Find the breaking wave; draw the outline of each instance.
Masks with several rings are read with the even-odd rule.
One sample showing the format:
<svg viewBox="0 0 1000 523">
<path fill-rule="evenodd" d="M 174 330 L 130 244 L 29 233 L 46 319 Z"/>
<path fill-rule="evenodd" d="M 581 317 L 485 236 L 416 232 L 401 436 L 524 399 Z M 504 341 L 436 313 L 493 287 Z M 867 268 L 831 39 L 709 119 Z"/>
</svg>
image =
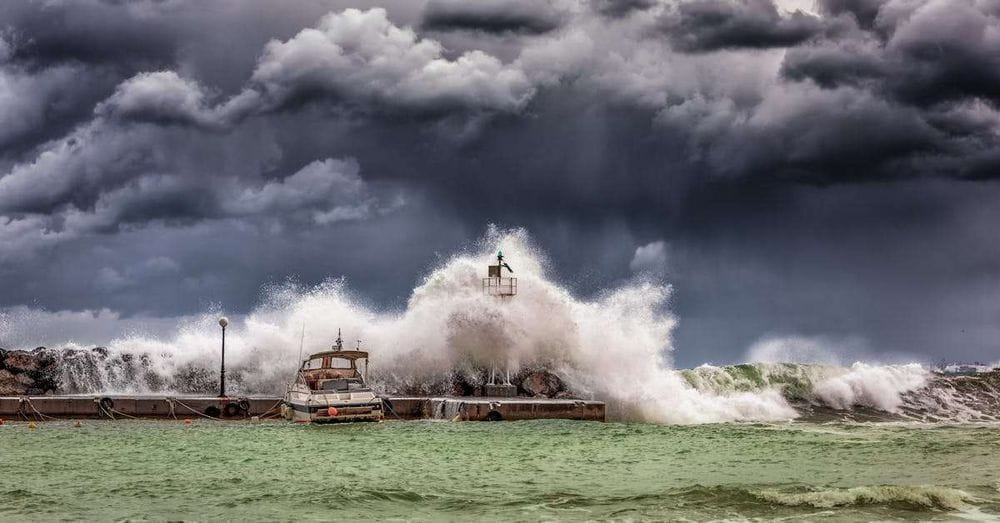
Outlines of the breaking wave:
<svg viewBox="0 0 1000 523">
<path fill-rule="evenodd" d="M 678 371 L 671 368 L 671 333 L 676 321 L 667 308 L 670 286 L 652 279 L 633 279 L 590 300 L 577 299 L 547 276 L 546 261 L 524 231 L 491 231 L 475 246 L 443 262 L 414 289 L 403 310 L 377 310 L 352 293 L 344 280 L 331 280 L 310 289 L 291 284 L 266 289 L 264 302 L 246 316 L 234 319 L 227 332 L 227 379 L 236 394 L 280 394 L 295 370 L 302 342 L 304 354 L 327 349 L 340 328 L 349 347 L 359 339 L 371 354 L 371 383 L 385 392 L 448 394 L 457 380 L 481 384 L 492 360 L 517 370 L 545 368 L 557 373 L 575 395 L 607 400 L 610 417 L 672 423 L 787 420 L 818 411 L 866 408 L 897 415 L 932 417 L 947 411 L 978 420 L 984 396 L 997 397 L 995 385 L 978 390 L 950 386 L 919 365 L 854 365 L 849 367 L 763 363 Z M 210 312 L 189 320 L 168 337 L 133 335 L 112 340 L 102 349 L 62 351 L 63 391 L 139 393 L 212 391 L 215 385 L 219 342 L 218 312 Z M 500 247 L 516 271 L 519 295 L 503 302 L 482 294 L 481 277 Z"/>
<path fill-rule="evenodd" d="M 775 490 L 764 490 L 751 494 L 758 499 L 773 504 L 792 506 L 809 506 L 820 508 L 872 505 L 893 505 L 915 510 L 960 510 L 977 499 L 962 490 L 937 486 L 909 486 L 877 485 L 837 489 L 819 490 L 811 489 L 794 492 Z"/>
<path fill-rule="evenodd" d="M 756 363 L 720 367 L 704 365 L 695 369 L 678 371 L 693 388 L 725 397 L 733 392 L 776 390 L 796 411 L 798 418 L 876 420 L 903 420 L 927 422 L 968 422 L 1000 420 L 1000 372 L 991 372 L 973 376 L 951 376 L 932 371 L 918 364 L 876 365 L 858 362 L 848 367 L 833 365 L 778 363 Z"/>
</svg>

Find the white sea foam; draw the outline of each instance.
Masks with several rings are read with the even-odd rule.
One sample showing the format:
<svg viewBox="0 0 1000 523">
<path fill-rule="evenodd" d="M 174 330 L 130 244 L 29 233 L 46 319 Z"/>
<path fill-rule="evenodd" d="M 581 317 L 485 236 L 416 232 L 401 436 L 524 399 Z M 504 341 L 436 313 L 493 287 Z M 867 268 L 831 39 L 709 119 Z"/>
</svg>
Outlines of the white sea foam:
<svg viewBox="0 0 1000 523">
<path fill-rule="evenodd" d="M 965 508 L 976 499 L 962 490 L 938 486 L 908 486 L 881 485 L 791 493 L 774 490 L 767 490 L 756 493 L 756 497 L 772 503 L 793 506 L 807 505 L 819 508 L 858 505 L 900 504 L 920 509 L 957 510 Z"/>
<path fill-rule="evenodd" d="M 546 273 L 546 262 L 523 230 L 491 231 L 474 247 L 449 259 L 435 269 L 414 289 L 403 311 L 376 311 L 352 294 L 344 280 L 332 280 L 309 290 L 287 285 L 268 290 L 266 301 L 245 317 L 237 318 L 227 330 L 227 369 L 244 392 L 280 392 L 296 367 L 301 329 L 305 326 L 305 353 L 327 349 L 340 328 L 348 345 L 359 339 L 372 354 L 371 381 L 386 388 L 433 389 L 449 382 L 453 371 L 466 372 L 495 360 L 513 367 L 543 365 L 558 372 L 576 393 L 607 400 L 614 415 L 670 423 L 789 419 L 796 413 L 777 390 L 739 391 L 724 394 L 692 387 L 681 375 L 670 368 L 671 332 L 676 322 L 666 306 L 671 287 L 658 281 L 635 279 L 589 300 L 580 300 L 552 281 Z M 143 359 L 141 372 L 165 378 L 202 369 L 205 380 L 213 376 L 206 371 L 217 366 L 220 334 L 216 311 L 187 319 L 171 336 L 130 335 L 106 342 L 111 358 Z M 519 278 L 518 297 L 502 301 L 483 295 L 480 280 L 498 248 L 502 248 Z M 148 380 L 126 378 L 129 371 L 104 370 L 75 378 L 81 387 L 128 392 L 148 392 Z"/>
<path fill-rule="evenodd" d="M 816 383 L 814 390 L 816 395 L 828 405 L 840 409 L 848 409 L 856 405 L 872 407 L 889 412 L 896 412 L 903 403 L 903 394 L 923 387 L 927 384 L 930 372 L 919 364 L 893 365 L 872 365 L 858 362 L 852 365 L 845 373 Z"/>
<path fill-rule="evenodd" d="M 455 372 L 475 381 L 481 376 L 475 371 L 495 360 L 515 368 L 541 366 L 555 370 L 577 394 L 607 400 L 611 417 L 674 423 L 787 420 L 798 416 L 787 397 L 817 400 L 840 409 L 860 405 L 891 411 L 899 409 L 904 394 L 925 385 L 928 373 L 918 365 L 877 366 L 857 363 L 852 366 L 759 364 L 724 368 L 708 366 L 681 372 L 670 368 L 671 336 L 676 320 L 667 308 L 670 286 L 652 279 L 633 279 L 590 300 L 578 299 L 547 276 L 546 261 L 524 231 L 490 231 L 477 245 L 442 262 L 413 291 L 402 311 L 377 310 L 352 294 L 345 280 L 331 280 L 307 290 L 292 284 L 268 288 L 264 302 L 246 316 L 235 318 L 227 330 L 227 368 L 234 393 L 281 393 L 297 365 L 301 331 L 305 326 L 304 353 L 328 349 L 340 328 L 349 347 L 359 338 L 372 355 L 371 382 L 387 391 L 447 392 Z M 134 393 L 173 390 L 183 392 L 180 382 L 203 390 L 214 381 L 219 351 L 218 310 L 187 318 L 169 335 L 132 334 L 105 342 L 114 365 L 93 365 L 93 357 L 66 361 L 67 381 L 78 390 Z M 480 280 L 499 247 L 503 249 L 517 276 L 519 296 L 503 301 L 483 295 Z M 757 351 L 773 356 L 790 345 L 773 343 Z M 800 343 L 814 357 L 819 348 Z"/>
</svg>

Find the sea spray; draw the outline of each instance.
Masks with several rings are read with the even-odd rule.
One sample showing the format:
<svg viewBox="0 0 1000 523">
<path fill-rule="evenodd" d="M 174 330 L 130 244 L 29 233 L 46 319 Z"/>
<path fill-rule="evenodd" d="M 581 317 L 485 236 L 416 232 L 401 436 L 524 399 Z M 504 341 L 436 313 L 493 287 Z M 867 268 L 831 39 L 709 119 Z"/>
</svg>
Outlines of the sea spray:
<svg viewBox="0 0 1000 523">
<path fill-rule="evenodd" d="M 800 403 L 809 402 L 844 409 L 857 405 L 892 411 L 906 405 L 905 395 L 925 384 L 926 372 L 917 366 L 857 366 L 753 364 L 724 368 L 705 366 L 682 373 L 671 369 L 671 333 L 677 321 L 667 308 L 670 286 L 654 280 L 633 279 L 588 300 L 579 299 L 548 277 L 545 259 L 523 230 L 490 231 L 478 244 L 443 261 L 418 284 L 402 310 L 377 310 L 352 293 L 345 279 L 331 279 L 308 289 L 292 283 L 266 287 L 261 304 L 227 328 L 227 376 L 232 392 L 280 394 L 294 373 L 302 330 L 305 325 L 305 353 L 327 350 L 340 329 L 349 347 L 358 344 L 372 353 L 370 380 L 382 392 L 449 394 L 456 376 L 472 384 L 483 380 L 482 370 L 494 362 L 514 368 L 547 368 L 559 374 L 575 394 L 607 400 L 612 419 L 637 419 L 670 423 L 696 423 L 747 420 L 769 421 L 795 418 Z M 71 392 L 169 393 L 204 392 L 213 388 L 219 348 L 218 310 L 188 318 L 169 336 L 130 335 L 111 340 L 100 351 L 78 354 L 64 365 L 64 386 Z M 481 280 L 497 249 L 503 248 L 519 280 L 519 295 L 502 301 L 482 293 Z"/>
<path fill-rule="evenodd" d="M 846 409 L 856 405 L 872 407 L 889 412 L 897 412 L 904 402 L 903 393 L 916 390 L 926 385 L 929 374 L 928 370 L 917 364 L 876 366 L 858 362 L 852 365 L 848 371 L 840 375 L 831 377 L 817 384 L 815 389 L 817 396 L 830 406 L 840 409 Z"/>
</svg>

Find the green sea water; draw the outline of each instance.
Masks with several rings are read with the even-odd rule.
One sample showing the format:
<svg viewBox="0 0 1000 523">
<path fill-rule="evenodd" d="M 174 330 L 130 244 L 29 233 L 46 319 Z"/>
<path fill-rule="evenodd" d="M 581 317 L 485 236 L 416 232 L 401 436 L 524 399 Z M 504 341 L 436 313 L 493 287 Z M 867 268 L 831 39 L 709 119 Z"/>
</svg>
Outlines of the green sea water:
<svg viewBox="0 0 1000 523">
<path fill-rule="evenodd" d="M 197 420 L 191 425 L 170 421 L 89 421 L 76 428 L 71 421 L 45 422 L 32 431 L 23 422 L 0 425 L 0 520 L 454 520 L 571 521 L 594 520 L 893 520 L 1000 519 L 1000 425 L 940 425 L 839 423 L 725 424 L 691 426 L 553 421 L 486 423 L 408 422 L 325 426 Z"/>
</svg>

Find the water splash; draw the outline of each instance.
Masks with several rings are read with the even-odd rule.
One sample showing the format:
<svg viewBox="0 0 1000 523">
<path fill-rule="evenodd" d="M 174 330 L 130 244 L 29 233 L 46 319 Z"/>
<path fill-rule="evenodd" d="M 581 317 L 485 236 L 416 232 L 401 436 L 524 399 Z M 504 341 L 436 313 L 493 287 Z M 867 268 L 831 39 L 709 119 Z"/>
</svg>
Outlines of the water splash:
<svg viewBox="0 0 1000 523">
<path fill-rule="evenodd" d="M 340 278 L 307 289 L 291 283 L 267 288 L 262 304 L 227 328 L 227 378 L 234 393 L 282 393 L 297 366 L 301 328 L 306 328 L 305 353 L 326 350 L 341 328 L 348 346 L 358 339 L 372 355 L 370 378 L 374 386 L 386 392 L 448 394 L 456 375 L 471 383 L 483 380 L 481 370 L 496 360 L 517 368 L 547 367 L 560 375 L 575 394 L 608 401 L 610 417 L 673 423 L 787 420 L 799 415 L 796 402 L 814 402 L 841 409 L 859 405 L 890 411 L 902 409 L 906 393 L 926 385 L 927 371 L 918 366 L 856 366 L 755 364 L 723 368 L 704 366 L 689 372 L 671 369 L 671 333 L 677 321 L 667 308 L 671 286 L 654 280 L 636 278 L 589 300 L 578 299 L 548 276 L 546 259 L 524 230 L 490 230 L 478 243 L 442 262 L 415 288 L 402 311 L 383 311 L 366 305 Z M 108 341 L 105 352 L 80 351 L 65 359 L 63 386 L 74 392 L 202 392 L 213 390 L 219 347 L 218 310 L 187 319 L 169 336 L 133 334 Z M 520 295 L 503 302 L 483 294 L 480 283 L 487 266 L 501 247 L 516 270 Z"/>
</svg>

